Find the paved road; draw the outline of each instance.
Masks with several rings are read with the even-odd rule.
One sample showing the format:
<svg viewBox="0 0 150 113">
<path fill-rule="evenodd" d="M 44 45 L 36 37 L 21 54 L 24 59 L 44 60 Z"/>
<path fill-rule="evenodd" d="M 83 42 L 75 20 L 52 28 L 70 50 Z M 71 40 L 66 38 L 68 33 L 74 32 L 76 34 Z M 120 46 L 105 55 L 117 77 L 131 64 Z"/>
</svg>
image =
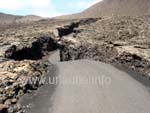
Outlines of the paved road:
<svg viewBox="0 0 150 113">
<path fill-rule="evenodd" d="M 60 62 L 60 50 L 57 50 L 51 55 L 50 56 L 48 59 L 49 62 L 53 64 L 55 64 L 59 62 Z"/>
<path fill-rule="evenodd" d="M 35 94 L 31 96 L 32 95 L 25 96 L 23 100 L 25 105 L 25 101 L 31 105 L 31 109 L 27 109 L 28 113 L 150 113 L 150 92 L 149 87 L 145 86 L 133 78 L 128 74 L 108 64 L 103 63 L 89 60 L 79 60 L 77 61 L 73 61 L 60 63 L 56 63 L 57 68 L 57 72 L 56 72 L 54 77 L 59 78 L 59 84 L 52 85 L 48 86 L 44 86 L 38 90 Z M 68 83 L 64 82 L 65 80 L 69 81 Z"/>
</svg>

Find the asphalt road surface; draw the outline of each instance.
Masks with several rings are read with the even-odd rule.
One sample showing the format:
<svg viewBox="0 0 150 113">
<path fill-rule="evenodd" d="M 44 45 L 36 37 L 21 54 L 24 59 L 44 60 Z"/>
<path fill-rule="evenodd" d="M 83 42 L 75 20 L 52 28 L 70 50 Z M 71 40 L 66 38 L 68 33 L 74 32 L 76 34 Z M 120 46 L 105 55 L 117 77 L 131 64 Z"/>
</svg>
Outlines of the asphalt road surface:
<svg viewBox="0 0 150 113">
<path fill-rule="evenodd" d="M 49 77 L 52 77 L 58 79 L 53 81 L 53 84 L 49 85 L 45 85 L 37 91 L 32 94 L 25 95 L 20 102 L 27 107 L 26 109 L 27 113 L 150 113 L 150 88 L 144 85 L 132 77 L 128 74 L 108 64 L 103 63 L 90 60 L 79 60 L 77 61 L 73 61 L 57 63 L 55 64 L 56 68 L 54 74 L 49 73 Z"/>
</svg>

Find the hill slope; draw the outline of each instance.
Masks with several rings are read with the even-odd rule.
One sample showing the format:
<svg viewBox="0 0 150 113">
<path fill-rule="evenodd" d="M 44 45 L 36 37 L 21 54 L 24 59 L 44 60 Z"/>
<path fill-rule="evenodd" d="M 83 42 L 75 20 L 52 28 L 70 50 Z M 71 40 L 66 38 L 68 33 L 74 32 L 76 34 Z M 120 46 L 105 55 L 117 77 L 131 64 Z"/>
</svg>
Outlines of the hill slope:
<svg viewBox="0 0 150 113">
<path fill-rule="evenodd" d="M 82 13 L 82 15 L 89 17 L 89 16 L 96 17 L 103 16 L 120 15 L 126 15 L 133 16 L 137 15 L 150 14 L 150 0 L 105 0 L 91 7 Z"/>
<path fill-rule="evenodd" d="M 58 17 L 56 17 L 62 19 L 66 19 L 83 18 L 97 17 L 106 16 L 119 15 L 126 16 L 124 15 L 129 16 L 137 16 L 141 15 L 150 14 L 150 0 L 103 0 L 103 1 L 96 4 L 84 11 L 80 13 L 71 15 L 64 16 Z"/>
<path fill-rule="evenodd" d="M 43 18 L 41 17 L 32 15 L 22 16 L 11 15 L 9 14 L 0 13 L 0 24 L 8 24 L 17 23 L 21 23 L 33 21 L 37 21 Z"/>
<path fill-rule="evenodd" d="M 0 13 L 0 24 L 7 24 L 15 22 L 16 20 L 22 18 L 21 16 L 17 16 L 8 14 Z"/>
</svg>

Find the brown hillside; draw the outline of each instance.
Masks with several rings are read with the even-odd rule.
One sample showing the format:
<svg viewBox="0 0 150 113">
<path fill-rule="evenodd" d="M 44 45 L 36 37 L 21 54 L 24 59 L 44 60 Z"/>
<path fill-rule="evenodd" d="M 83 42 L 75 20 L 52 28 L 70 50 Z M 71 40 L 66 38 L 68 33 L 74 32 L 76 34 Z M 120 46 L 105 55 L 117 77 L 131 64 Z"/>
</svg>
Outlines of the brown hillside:
<svg viewBox="0 0 150 113">
<path fill-rule="evenodd" d="M 21 18 L 21 16 L 17 16 L 8 14 L 0 13 L 0 24 L 9 24 L 15 22 L 16 20 Z"/>
<path fill-rule="evenodd" d="M 12 24 L 17 23 L 24 23 L 33 21 L 37 21 L 42 19 L 43 18 L 38 16 L 32 15 L 22 16 L 12 15 L 8 14 L 0 13 L 0 24 L 10 24 L 14 23 Z"/>
<path fill-rule="evenodd" d="M 63 16 L 57 18 L 66 19 L 83 18 L 95 17 L 108 16 L 118 15 L 127 16 L 134 16 L 145 15 L 150 14 L 150 0 L 103 0 L 103 1 L 98 3 L 84 11 L 80 13 L 71 15 Z"/>
<path fill-rule="evenodd" d="M 146 14 L 150 14 L 150 0 L 105 0 L 93 6 L 82 13 L 82 15 L 89 17 L 96 17 L 103 16 L 120 15 L 124 15 L 133 16 Z"/>
</svg>

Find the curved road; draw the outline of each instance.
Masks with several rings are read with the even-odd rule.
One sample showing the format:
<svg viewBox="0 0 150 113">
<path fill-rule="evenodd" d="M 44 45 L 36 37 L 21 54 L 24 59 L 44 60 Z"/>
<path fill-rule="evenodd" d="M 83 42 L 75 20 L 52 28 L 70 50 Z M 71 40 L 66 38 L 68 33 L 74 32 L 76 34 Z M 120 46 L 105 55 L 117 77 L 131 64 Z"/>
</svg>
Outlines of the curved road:
<svg viewBox="0 0 150 113">
<path fill-rule="evenodd" d="M 25 106 L 28 103 L 30 103 L 27 110 L 27 113 L 150 113 L 150 92 L 149 87 L 145 86 L 133 78 L 128 74 L 108 64 L 103 63 L 90 60 L 79 60 L 77 61 L 73 61 L 58 63 L 56 63 L 57 69 L 54 78 L 58 79 L 54 82 L 57 84 L 50 85 L 46 85 L 42 87 L 36 92 L 31 96 L 31 94 L 23 97 L 22 102 Z"/>
</svg>

